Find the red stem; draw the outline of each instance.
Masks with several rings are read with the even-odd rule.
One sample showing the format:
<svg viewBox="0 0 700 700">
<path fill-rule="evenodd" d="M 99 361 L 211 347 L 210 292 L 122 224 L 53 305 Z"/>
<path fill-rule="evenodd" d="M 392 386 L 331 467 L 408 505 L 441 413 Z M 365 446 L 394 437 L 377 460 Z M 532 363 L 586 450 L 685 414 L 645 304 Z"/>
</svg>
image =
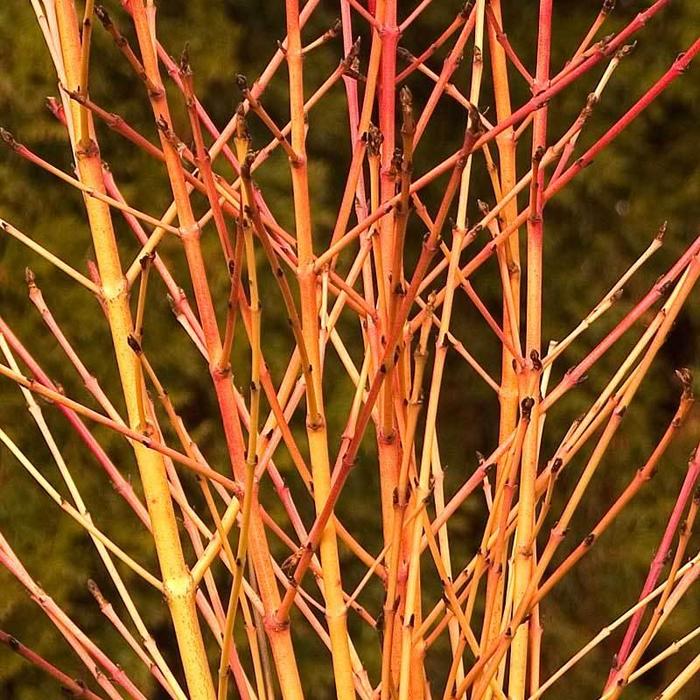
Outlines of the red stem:
<svg viewBox="0 0 700 700">
<path fill-rule="evenodd" d="M 654 588 L 665 565 L 676 533 L 681 522 L 688 501 L 694 491 L 700 475 L 700 445 L 698 445 L 689 463 L 687 472 L 660 543 L 653 560 L 639 598 L 640 601 L 647 596 Z M 624 637 L 610 672 L 606 686 L 606 690 L 614 678 L 617 670 L 622 668 L 629 654 L 646 608 L 645 604 L 637 610 L 630 620 Z"/>
</svg>

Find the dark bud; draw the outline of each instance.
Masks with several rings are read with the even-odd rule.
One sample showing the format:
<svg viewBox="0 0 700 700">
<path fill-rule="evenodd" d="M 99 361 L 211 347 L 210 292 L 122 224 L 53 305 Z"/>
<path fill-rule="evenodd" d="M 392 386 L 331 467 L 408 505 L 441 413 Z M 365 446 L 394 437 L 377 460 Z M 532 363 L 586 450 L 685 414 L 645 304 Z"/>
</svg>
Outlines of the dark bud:
<svg viewBox="0 0 700 700">
<path fill-rule="evenodd" d="M 251 150 L 247 152 L 244 163 L 247 169 L 248 173 L 248 177 L 250 177 L 250 171 L 252 167 L 254 161 L 258 154 L 258 150 Z"/>
<path fill-rule="evenodd" d="M 95 581 L 91 579 L 88 579 L 87 584 L 88 589 L 90 593 L 93 597 L 98 605 L 102 608 L 106 606 L 107 602 Z"/>
<path fill-rule="evenodd" d="M 241 92 L 245 96 L 249 91 L 247 79 L 245 75 L 240 73 L 235 76 L 235 82 L 237 87 Z"/>
<path fill-rule="evenodd" d="M 403 47 L 397 47 L 397 55 L 405 61 L 409 63 L 414 60 L 414 55 L 410 51 Z"/>
<path fill-rule="evenodd" d="M 599 100 L 598 96 L 593 92 L 588 95 L 586 102 L 586 105 L 584 109 L 587 113 L 586 116 L 590 115 L 590 114 L 594 107 L 598 104 Z"/>
<path fill-rule="evenodd" d="M 338 17 L 336 19 L 331 27 L 327 32 L 327 36 L 330 38 L 337 36 L 340 32 L 342 28 L 342 22 Z"/>
<path fill-rule="evenodd" d="M 181 54 L 179 66 L 180 72 L 185 76 L 192 76 L 192 71 L 189 54 L 189 42 L 186 42 L 184 46 L 183 50 Z"/>
<path fill-rule="evenodd" d="M 688 368 L 680 368 L 675 370 L 675 374 L 680 381 L 683 388 L 683 392 L 685 396 L 691 396 L 692 394 L 693 375 Z"/>
<path fill-rule="evenodd" d="M 612 33 L 605 36 L 599 41 L 599 45 L 602 49 L 606 49 L 614 37 L 614 33 Z"/>
<path fill-rule="evenodd" d="M 94 8 L 94 12 L 95 14 L 106 29 L 108 29 L 112 26 L 112 22 L 110 17 L 106 9 L 101 5 L 96 5 Z"/>
<path fill-rule="evenodd" d="M 471 11 L 474 4 L 475 0 L 467 0 L 461 10 L 459 14 L 462 18 L 466 18 Z"/>
<path fill-rule="evenodd" d="M 469 130 L 473 136 L 480 134 L 483 130 L 483 126 L 481 118 L 481 115 L 476 107 L 470 103 L 469 103 L 467 108 L 469 113 Z"/>
<path fill-rule="evenodd" d="M 361 38 L 362 37 L 358 36 L 351 48 L 347 56 L 352 59 L 356 59 L 358 57 L 361 45 Z"/>
<path fill-rule="evenodd" d="M 669 293 L 670 293 L 673 288 L 673 281 L 669 280 L 660 286 L 659 291 L 660 295 L 665 295 Z"/>
<path fill-rule="evenodd" d="M 0 138 L 9 147 L 14 150 L 18 150 L 19 144 L 14 137 L 12 133 L 0 127 Z"/>
<path fill-rule="evenodd" d="M 527 397 L 522 400 L 521 405 L 521 412 L 524 419 L 529 419 L 533 407 L 535 403 L 534 399 L 531 397 Z"/>
<path fill-rule="evenodd" d="M 382 608 L 376 618 L 375 628 L 379 634 L 383 640 L 383 635 L 385 627 L 384 611 Z"/>
<path fill-rule="evenodd" d="M 636 47 L 638 41 L 635 41 L 630 44 L 625 45 L 618 50 L 615 57 L 619 60 L 630 54 Z"/>
<path fill-rule="evenodd" d="M 129 346 L 136 354 L 139 354 L 143 351 L 139 342 L 133 334 L 129 334 L 127 338 L 127 342 Z"/>
<path fill-rule="evenodd" d="M 303 548 L 301 548 L 285 559 L 281 567 L 282 571 L 286 575 L 290 582 L 292 582 L 294 578 L 293 574 L 296 567 L 303 554 Z"/>
<path fill-rule="evenodd" d="M 155 252 L 151 252 L 146 254 L 139 258 L 139 263 L 143 271 L 152 263 L 155 258 Z"/>
<path fill-rule="evenodd" d="M 391 167 L 394 172 L 397 173 L 399 172 L 402 166 L 403 160 L 403 156 L 402 151 L 400 147 L 396 147 L 393 154 L 391 163 Z"/>
<path fill-rule="evenodd" d="M 364 80 L 365 78 L 359 73 L 360 65 L 359 55 L 360 43 L 360 38 L 358 37 L 347 56 L 346 56 L 341 63 L 344 74 L 357 80 Z"/>
<path fill-rule="evenodd" d="M 405 85 L 401 88 L 399 96 L 401 108 L 404 113 L 412 112 L 413 106 L 413 100 L 412 93 L 408 86 Z"/>
<path fill-rule="evenodd" d="M 164 117 L 160 116 L 156 121 L 156 124 L 157 128 L 167 134 L 170 131 L 168 123 Z"/>
<path fill-rule="evenodd" d="M 368 133 L 368 145 L 369 155 L 375 157 L 379 156 L 383 140 L 383 136 L 381 132 L 374 124 L 370 123 Z"/>
<path fill-rule="evenodd" d="M 241 101 L 236 109 L 236 116 L 240 125 L 242 122 L 242 128 L 244 132 L 243 136 L 247 137 L 247 131 L 245 130 L 245 126 L 246 110 L 244 105 Z"/>
<path fill-rule="evenodd" d="M 668 223 L 666 219 L 661 225 L 657 231 L 656 235 L 655 236 L 656 240 L 661 241 L 662 241 L 667 231 L 668 225 Z"/>
<path fill-rule="evenodd" d="M 530 354 L 530 358 L 532 362 L 533 369 L 537 371 L 541 371 L 543 367 L 542 363 L 540 359 L 539 352 L 535 349 L 533 349 Z"/>
</svg>

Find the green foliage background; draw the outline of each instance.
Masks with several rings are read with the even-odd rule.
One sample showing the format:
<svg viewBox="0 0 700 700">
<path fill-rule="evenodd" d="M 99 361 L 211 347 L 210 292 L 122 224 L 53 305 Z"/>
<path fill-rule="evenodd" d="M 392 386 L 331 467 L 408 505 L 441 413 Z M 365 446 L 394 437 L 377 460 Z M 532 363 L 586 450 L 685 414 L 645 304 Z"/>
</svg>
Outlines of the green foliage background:
<svg viewBox="0 0 700 700">
<path fill-rule="evenodd" d="M 544 339 L 563 337 L 584 316 L 646 246 L 663 219 L 669 226 L 665 246 L 629 285 L 617 307 L 558 363 L 552 382 L 596 344 L 697 235 L 700 218 L 700 176 L 697 169 L 700 84 L 697 65 L 658 99 L 597 161 L 546 208 Z M 697 410 L 664 460 L 659 475 L 543 607 L 545 677 L 610 620 L 633 604 L 685 472 L 688 453 L 700 433 Z M 0 450 L 0 529 L 36 579 L 154 697 L 160 697 L 144 671 L 100 615 L 84 585 L 91 576 L 116 600 L 88 538 L 42 495 L 5 449 Z M 159 37 L 174 55 L 189 41 L 198 94 L 219 127 L 228 120 L 240 98 L 232 78 L 239 71 L 253 79 L 263 69 L 285 32 L 282 5 L 271 0 L 168 0 L 159 7 Z M 106 325 L 95 302 L 15 241 L 0 237 L 0 313 L 70 395 L 90 401 L 25 295 L 24 267 L 31 264 L 53 312 L 117 406 L 121 405 Z M 569 546 L 579 541 L 645 460 L 675 410 L 678 392 L 672 369 L 683 366 L 699 369 L 700 307 L 696 290 L 630 411 L 572 529 Z M 0 6 L 0 122 L 49 161 L 70 171 L 71 165 L 63 131 L 44 108 L 44 97 L 57 94 L 55 75 L 28 0 L 5 0 Z M 8 152 L 0 152 L 0 215 L 82 270 L 92 253 L 80 196 Z M 213 464 L 226 466 L 219 426 L 205 368 L 169 312 L 164 290 L 153 275 L 145 346 L 186 422 Z M 677 0 L 638 35 L 637 50 L 621 64 L 586 129 L 579 148 L 591 143 L 668 68 L 678 52 L 694 41 L 700 27 L 700 4 L 693 0 Z M 474 469 L 476 449 L 487 453 L 495 446 L 498 418 L 494 396 L 457 356 L 450 356 L 440 412 L 440 444 L 448 494 Z M 349 158 L 344 92 L 339 84 L 310 117 L 309 145 L 316 234 L 321 242 L 329 237 Z M 44 410 L 97 522 L 141 562 L 157 570 L 152 544 L 57 412 Z M 142 88 L 100 27 L 95 29 L 90 91 L 95 102 L 121 114 L 141 132 L 156 139 L 150 111 Z M 53 628 L 7 572 L 0 571 L 0 625 L 71 673 L 85 678 L 82 667 Z M 128 201 L 152 213 L 164 211 L 171 199 L 164 170 L 107 129 L 100 126 L 101 149 Z M 379 543 L 377 476 L 370 433 L 338 509 L 344 522 L 375 552 Z M 600 363 L 584 386 L 569 395 L 548 417 L 543 458 L 557 445 L 568 425 L 590 402 L 639 335 L 633 334 Z M 57 486 L 59 477 L 16 388 L 4 379 L 0 384 L 0 423 Z M 552 65 L 561 65 L 575 48 L 601 5 L 598 0 L 556 0 Z M 444 97 L 416 155 L 416 172 L 422 172 L 457 146 L 465 119 L 459 108 Z M 0 651 L 0 698 L 31 700 L 58 696 L 54 685 L 4 647 Z M 580 700 L 596 697 L 620 638 L 614 634 L 549 695 Z M 499 374 L 501 352 L 465 300 L 457 301 L 454 332 L 495 377 Z M 302 630 L 295 639 L 309 698 L 332 697 L 328 654 Z M 533 66 L 537 3 L 503 2 L 509 38 L 528 66 Z M 279 154 L 260 172 L 259 183 L 281 224 L 293 228 L 288 171 Z M 266 357 L 277 382 L 286 361 L 289 345 L 280 302 L 272 294 L 263 311 Z M 601 67 L 556 98 L 550 108 L 550 135 L 559 135 L 574 119 L 601 72 Z M 474 497 L 450 523 L 457 569 L 474 550 L 482 507 Z M 165 652 L 172 657 L 174 645 L 164 604 L 127 572 L 145 618 Z M 459 2 L 437 2 L 401 41 L 415 52 L 436 36 L 456 13 Z M 329 419 L 335 446 L 348 408 L 347 383 L 332 352 L 327 353 Z M 652 644 L 657 652 L 699 623 L 700 601 L 692 593 Z M 626 691 L 625 698 L 648 698 L 698 650 L 688 649 Z M 334 68 L 341 53 L 337 39 L 305 60 L 307 86 L 318 86 Z M 352 619 L 351 632 L 373 679 L 378 669 L 378 634 Z M 137 470 L 127 444 L 99 428 L 96 433 L 117 465 L 138 486 Z M 213 289 L 221 303 L 226 297 L 227 282 L 212 228 L 205 238 Z M 264 103 L 279 124 L 287 120 L 285 73 L 283 68 L 265 93 Z M 475 285 L 497 316 L 500 302 L 495 268 L 487 267 L 474 278 Z M 330 26 L 340 10 L 336 2 L 323 2 L 304 33 L 307 42 Z M 621 0 L 605 31 L 617 30 L 650 3 L 637 0 Z M 277 460 L 310 523 L 312 510 L 281 450 Z M 185 288 L 187 276 L 179 247 L 167 241 L 160 250 Z M 428 658 L 438 689 L 450 659 L 444 642 Z M 560 499 L 570 493 L 587 454 L 581 454 L 560 482 Z M 430 82 L 416 73 L 408 81 L 420 108 L 429 94 Z M 125 225 L 115 217 L 126 263 L 137 251 Z M 361 602 L 376 616 L 381 608 L 383 590 L 371 586 Z M 247 349 L 243 342 L 233 358 L 238 382 L 244 386 Z M 179 134 L 189 138 L 181 98 L 171 93 Z M 476 168 L 474 195 L 492 200 L 481 163 Z M 363 573 L 345 553 L 346 579 L 350 587 Z M 453 81 L 465 88 L 470 60 L 464 61 Z M 115 0 L 106 3 L 124 29 L 128 25 Z M 268 142 L 264 131 L 253 124 L 256 146 Z M 529 97 L 523 84 L 515 91 L 516 106 Z M 282 515 L 273 497 L 263 493 L 274 515 Z M 529 140 L 524 137 L 521 164 L 528 162 Z M 409 234 L 418 242 L 422 233 L 414 220 Z M 344 331 L 351 339 L 358 331 L 345 321 Z M 438 72 L 444 52 L 430 62 Z M 439 593 L 426 589 L 426 605 Z M 482 108 L 493 101 L 486 88 Z M 437 188 L 425 196 L 434 205 Z"/>
</svg>

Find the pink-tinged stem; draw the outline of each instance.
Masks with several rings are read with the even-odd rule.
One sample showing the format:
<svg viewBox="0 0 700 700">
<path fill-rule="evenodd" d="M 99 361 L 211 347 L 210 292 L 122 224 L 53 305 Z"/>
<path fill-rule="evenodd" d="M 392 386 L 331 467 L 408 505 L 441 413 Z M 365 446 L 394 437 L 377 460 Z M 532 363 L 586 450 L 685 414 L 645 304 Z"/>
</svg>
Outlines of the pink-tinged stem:
<svg viewBox="0 0 700 700">
<path fill-rule="evenodd" d="M 107 656 L 35 582 L 16 556 L 3 536 L 0 533 L 0 562 L 21 584 L 27 591 L 32 599 L 54 622 L 69 643 L 73 643 L 87 651 L 90 657 L 96 662 L 109 674 L 109 678 L 122 688 L 127 695 L 135 700 L 147 700 L 144 696 L 128 677 L 124 671 Z"/>
<path fill-rule="evenodd" d="M 45 673 L 53 677 L 62 686 L 64 691 L 72 697 L 79 698 L 84 698 L 88 700 L 102 700 L 99 696 L 86 687 L 82 681 L 72 679 L 41 656 L 28 647 L 23 644 L 13 636 L 1 630 L 0 631 L 0 642 L 7 645 L 11 650 L 24 658 Z"/>
<path fill-rule="evenodd" d="M 458 188 L 461 177 L 468 155 L 472 153 L 477 137 L 477 133 L 470 129 L 466 131 L 464 142 L 443 197 L 433 228 L 424 241 L 422 250 L 410 283 L 406 291 L 401 308 L 397 314 L 382 357 L 382 361 L 374 376 L 364 404 L 357 419 L 352 438 L 345 451 L 341 451 L 336 460 L 329 492 L 325 505 L 319 513 L 309 534 L 309 538 L 294 573 L 294 582 L 300 584 L 311 560 L 311 556 L 318 545 L 320 535 L 328 522 L 347 478 L 354 464 L 366 428 L 389 368 L 395 365 L 397 360 L 396 353 L 402 335 L 403 327 L 418 290 L 419 286 L 427 271 L 430 262 L 437 249 L 437 242 L 445 223 L 450 206 Z M 286 619 L 295 596 L 296 586 L 291 586 L 287 593 L 278 612 L 278 620 L 283 623 Z"/>
<path fill-rule="evenodd" d="M 686 506 L 696 487 L 700 474 L 700 446 L 698 446 L 688 466 L 688 470 L 670 516 L 660 543 L 652 562 L 639 598 L 640 601 L 647 596 L 654 588 L 665 565 L 675 536 L 683 517 Z M 629 655 L 646 608 L 646 605 L 638 609 L 630 620 L 619 650 L 615 657 L 606 685 L 606 690 L 615 678 L 616 672 L 623 666 Z"/>
<path fill-rule="evenodd" d="M 573 165 L 554 183 L 545 190 L 543 197 L 545 203 L 561 190 L 565 183 L 569 181 L 582 170 L 584 163 L 589 164 L 598 153 L 615 138 L 667 87 L 686 70 L 692 59 L 700 50 L 700 38 L 688 50 L 680 55 L 666 74 L 624 115 Z M 519 216 L 461 269 L 462 276 L 467 278 L 494 254 L 499 246 L 522 225 L 527 221 L 530 211 L 525 209 Z M 567 375 L 560 385 L 546 398 L 545 405 L 549 406 L 559 397 L 558 392 L 564 383 L 571 378 Z M 501 128 L 500 124 L 477 141 L 475 148 L 479 147 L 485 137 Z M 421 314 L 411 320 L 412 331 L 420 325 Z M 436 296 L 436 306 L 439 306 L 444 298 L 445 291 L 443 290 Z M 447 263 L 443 259 L 432 271 L 444 269 Z M 585 369 L 578 373 L 578 379 L 590 367 L 584 362 Z"/>
<path fill-rule="evenodd" d="M 638 31 L 657 13 L 667 5 L 670 0 L 659 0 L 653 6 L 633 20 L 621 33 L 608 43 L 598 46 L 582 63 L 559 79 L 550 81 L 550 87 L 536 95 L 514 112 L 506 119 L 501 121 L 481 136 L 475 144 L 474 150 L 478 150 L 491 141 L 508 128 L 520 122 L 542 107 L 556 95 L 622 46 L 631 35 Z M 319 256 L 316 265 L 318 270 L 334 258 L 346 245 L 359 236 L 378 220 L 389 213 L 401 197 L 397 194 L 353 228 L 341 236 L 339 231 L 329 249 Z M 458 151 L 412 182 L 410 190 L 411 194 L 418 192 L 439 177 L 453 168 L 459 157 Z M 443 260 L 436 266 L 436 270 L 445 270 L 448 262 Z M 501 233 L 503 239 L 516 230 L 509 227 Z M 495 249 L 493 240 L 490 246 L 492 251 L 476 264 L 477 268 Z M 517 228 L 526 222 L 527 214 L 517 220 Z M 545 201 L 549 198 L 545 195 Z"/>
<path fill-rule="evenodd" d="M 397 84 L 400 84 L 405 78 L 416 70 L 421 65 L 447 41 L 459 28 L 463 24 L 468 20 L 468 18 L 474 15 L 474 8 L 469 10 L 462 9 L 451 23 L 436 40 L 431 43 L 421 54 L 412 60 L 408 67 L 399 73 L 396 77 Z"/>
<path fill-rule="evenodd" d="M 525 67 L 522 62 L 513 49 L 505 33 L 499 23 L 489 2 L 486 3 L 485 10 L 487 18 L 493 29 L 497 40 L 503 48 L 506 55 L 513 65 L 532 88 L 534 93 L 538 90 L 535 87 L 535 80 Z"/>
<path fill-rule="evenodd" d="M 444 91 L 447 84 L 460 63 L 465 46 L 475 26 L 476 20 L 476 7 L 470 14 L 442 68 L 440 75 L 416 124 L 414 139 L 414 145 L 418 144 Z"/>
<path fill-rule="evenodd" d="M 422 0 L 407 17 L 401 24 L 399 28 L 402 34 L 412 22 L 430 5 L 433 0 Z"/>
<path fill-rule="evenodd" d="M 56 403 L 56 407 L 67 419 L 73 428 L 107 474 L 115 490 L 130 506 L 144 525 L 150 529 L 150 520 L 147 510 L 136 495 L 131 485 L 124 477 L 111 460 L 78 415 L 65 405 Z M 7 341 L 12 350 L 21 360 L 40 384 L 54 391 L 58 391 L 58 387 L 54 384 L 7 324 L 4 319 L 0 316 L 0 331 Z"/>
</svg>

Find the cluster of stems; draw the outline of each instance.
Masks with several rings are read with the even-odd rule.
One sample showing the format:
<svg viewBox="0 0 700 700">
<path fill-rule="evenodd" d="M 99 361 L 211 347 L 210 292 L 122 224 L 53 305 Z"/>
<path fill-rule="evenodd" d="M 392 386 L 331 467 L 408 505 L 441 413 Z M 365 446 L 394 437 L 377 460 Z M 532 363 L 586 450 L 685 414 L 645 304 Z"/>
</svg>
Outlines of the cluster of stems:
<svg viewBox="0 0 700 700">
<path fill-rule="evenodd" d="M 57 269 L 57 285 L 78 284 L 109 327 L 113 347 L 100 352 L 104 363 L 115 363 L 126 412 L 123 416 L 97 378 L 105 368 L 88 367 L 28 268 L 29 297 L 65 361 L 65 371 L 80 377 L 89 399 L 77 400 L 51 379 L 7 321 L 0 315 L 0 377 L 20 391 L 62 481 L 58 488 L 0 426 L 0 442 L 54 505 L 85 530 L 112 585 L 113 600 L 91 580 L 88 585 L 99 610 L 165 694 L 174 699 L 298 700 L 315 694 L 304 678 L 303 640 L 315 635 L 328 654 L 316 658 L 340 700 L 534 699 L 575 682 L 576 664 L 617 629 L 622 634 L 614 664 L 600 674 L 600 699 L 617 699 L 633 682 L 699 636 L 700 627 L 652 657 L 652 641 L 700 574 L 700 553 L 693 551 L 692 531 L 700 501 L 700 448 L 695 451 L 681 480 L 670 463 L 662 473 L 678 494 L 638 595 L 627 598 L 622 613 L 548 676 L 540 664 L 547 641 L 541 613 L 558 583 L 569 575 L 657 472 L 693 405 L 692 376 L 679 368 L 680 394 L 675 414 L 660 419 L 647 460 L 592 524 L 586 522 L 589 489 L 665 341 L 700 277 L 700 236 L 684 243 L 684 252 L 616 322 L 606 317 L 629 281 L 661 246 L 665 224 L 584 319 L 573 319 L 571 333 L 555 342 L 543 338 L 544 251 L 548 238 L 547 204 L 688 69 L 700 46 L 697 38 L 584 152 L 577 141 L 635 39 L 653 31 L 670 0 L 656 0 L 618 32 L 602 37 L 615 3 L 607 0 L 564 61 L 552 54 L 553 0 L 540 0 L 531 69 L 508 39 L 501 0 L 476 0 L 458 8 L 445 31 L 416 47 L 402 44 L 407 28 L 419 24 L 433 0 L 422 0 L 407 13 L 396 0 L 340 0 L 340 20 L 318 37 L 304 29 L 321 2 L 285 0 L 286 36 L 257 80 L 231 75 L 241 100 L 220 130 L 196 95 L 196 56 L 172 59 L 166 36 L 161 44 L 153 0 L 124 0 L 108 10 L 90 0 L 30 0 L 61 87 L 49 110 L 62 127 L 76 169 L 65 172 L 3 129 L 1 138 L 14 153 L 81 194 L 95 257 L 82 272 L 9 221 L 0 218 L 1 233 Z M 147 693 L 42 589 L 0 532 L 0 560 L 85 665 L 86 680 L 76 681 L 4 630 L 0 641 L 78 698 L 145 698 Z M 195 345 L 216 412 L 213 417 L 228 463 L 211 465 L 167 392 L 179 379 L 158 372 L 158 338 L 148 337 L 155 315 L 156 274 L 166 288 L 181 333 L 171 342 Z M 44 414 L 56 410 L 127 505 L 157 554 L 158 572 L 151 572 L 109 535 L 109 523 L 93 517 Z M 458 485 L 446 484 L 440 446 L 441 426 L 462 418 L 441 414 L 448 370 L 461 361 L 490 394 L 499 423 L 488 455 L 453 466 Z M 332 91 L 345 94 L 348 162 L 332 170 L 340 196 L 329 231 L 316 224 L 318 193 L 310 186 L 308 130 L 325 128 L 317 114 Z M 129 149 L 145 152 L 168 180 L 172 202 L 162 216 L 130 205 L 100 154 L 98 133 L 112 129 Z M 153 134 L 142 134 L 118 113 L 119 105 L 100 105 L 90 98 L 91 63 L 124 59 L 153 114 Z M 556 408 L 624 337 L 630 350 L 575 422 Z M 416 153 L 423 159 L 439 102 L 456 101 L 463 117 L 453 128 L 454 153 L 421 173 L 413 167 Z M 123 576 L 126 571 L 154 588 L 173 620 L 174 646 L 161 650 Z M 497 355 L 501 376 L 494 376 L 455 333 L 463 295 L 477 314 L 468 335 L 488 339 Z M 287 157 L 291 190 L 283 205 L 267 200 L 257 172 L 277 148 Z M 354 507 L 345 482 L 360 469 L 378 489 L 361 496 L 379 515 L 356 534 L 342 520 Z M 127 440 L 139 470 L 143 501 L 97 439 L 99 425 Z M 474 500 L 480 513 L 475 554 L 459 559 L 449 525 Z M 549 118 L 572 83 L 590 87 L 577 117 L 563 133 L 556 133 Z M 320 86 L 311 87 L 303 69 L 319 50 L 337 52 L 339 65 Z M 271 81 L 287 81 L 289 121 L 277 124 L 264 104 Z M 681 693 L 700 669 L 698 656 L 657 696 L 666 699 Z M 472 279 L 494 274 L 500 308 L 479 296 Z M 119 219 L 132 231 L 140 251 L 132 261 L 114 232 Z M 91 51 L 92 33 L 103 30 L 115 41 L 108 58 Z M 418 104 L 405 82 L 411 76 L 429 86 L 424 104 Z M 288 355 L 282 373 L 272 373 L 267 358 L 275 346 Z M 177 254 L 185 260 L 191 299 L 173 274 Z M 379 647 L 361 645 L 358 624 L 379 631 Z M 567 372 L 558 371 L 572 345 L 581 359 Z M 591 533 L 577 544 L 565 538 L 572 524 Z M 524 82 L 532 97 L 517 105 L 512 86 Z M 249 123 L 270 133 L 268 142 L 252 143 Z M 347 376 L 348 394 L 338 397 L 336 386 L 337 369 Z M 188 117 L 182 124 L 170 117 L 176 100 Z M 279 206 L 289 206 L 289 230 L 278 222 Z M 227 281 L 222 299 L 214 294 L 213 279 Z M 478 189 L 473 173 L 482 169 L 488 190 Z M 276 464 L 283 462 L 297 473 L 287 480 Z M 288 319 L 288 334 L 272 322 L 282 315 Z M 384 596 L 380 606 L 369 592 L 378 584 Z M 442 676 L 427 671 L 441 655 Z M 234 381 L 239 375 L 250 378 L 245 392 Z M 359 33 L 370 46 L 360 52 Z"/>
</svg>

